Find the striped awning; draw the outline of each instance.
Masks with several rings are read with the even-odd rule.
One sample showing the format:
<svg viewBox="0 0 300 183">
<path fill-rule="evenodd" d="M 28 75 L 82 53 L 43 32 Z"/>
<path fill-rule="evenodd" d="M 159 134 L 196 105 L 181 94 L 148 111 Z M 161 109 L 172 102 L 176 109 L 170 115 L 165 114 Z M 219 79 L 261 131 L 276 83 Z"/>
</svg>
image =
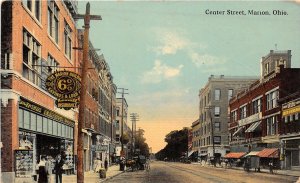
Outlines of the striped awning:
<svg viewBox="0 0 300 183">
<path fill-rule="evenodd" d="M 231 158 L 238 159 L 242 157 L 247 153 L 244 152 L 232 152 L 227 154 L 223 157 L 226 158 Z"/>
<path fill-rule="evenodd" d="M 245 157 L 250 156 L 257 156 L 257 154 L 261 151 L 253 151 L 249 152 L 246 156 L 245 154 Z"/>
<path fill-rule="evenodd" d="M 279 156 L 279 150 L 276 148 L 266 148 L 264 149 L 257 154 L 257 156 L 261 157 L 262 158 L 278 158 Z"/>
<path fill-rule="evenodd" d="M 251 126 L 244 132 L 254 132 L 256 128 L 258 128 L 261 123 L 261 121 L 257 121 L 259 122 L 252 123 Z"/>
<path fill-rule="evenodd" d="M 239 127 L 233 134 L 233 136 L 235 136 L 241 131 L 243 127 Z"/>
</svg>

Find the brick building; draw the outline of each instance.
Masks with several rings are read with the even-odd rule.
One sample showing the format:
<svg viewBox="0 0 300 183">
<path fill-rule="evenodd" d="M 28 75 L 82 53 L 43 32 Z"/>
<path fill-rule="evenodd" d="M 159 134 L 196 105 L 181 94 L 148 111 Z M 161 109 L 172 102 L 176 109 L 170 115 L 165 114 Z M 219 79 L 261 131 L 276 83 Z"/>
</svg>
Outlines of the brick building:
<svg viewBox="0 0 300 183">
<path fill-rule="evenodd" d="M 1 7 L 1 14 L 6 16 L 1 16 L 1 129 L 1 138 L 3 142 L 1 162 L 3 182 L 15 182 L 32 181 L 32 177 L 35 173 L 35 168 L 40 159 L 41 155 L 46 155 L 50 159 L 54 159 L 62 150 L 67 154 L 65 168 L 71 171 L 74 169 L 74 156 L 76 149 L 74 135 L 76 134 L 77 116 L 76 110 L 66 110 L 57 108 L 55 104 L 56 99 L 45 90 L 45 78 L 60 67 L 69 67 L 65 70 L 75 71 L 74 67 L 78 67 L 78 61 L 76 56 L 76 51 L 72 50 L 72 46 L 77 46 L 77 32 L 73 15 L 76 15 L 77 7 L 76 2 L 72 1 L 4 1 Z"/>
<path fill-rule="evenodd" d="M 236 152 L 241 152 L 258 151 L 267 148 L 279 148 L 283 145 L 280 142 L 280 136 L 289 132 L 292 127 L 282 121 L 282 109 L 279 102 L 281 99 L 288 98 L 295 93 L 299 92 L 300 88 L 300 80 L 299 82 L 300 68 L 291 68 L 291 51 L 275 51 L 271 50 L 269 54 L 261 59 L 261 78 L 244 91 L 237 94 L 230 102 L 230 121 L 229 126 L 231 151 Z M 282 102 L 286 102 L 283 99 Z"/>
</svg>

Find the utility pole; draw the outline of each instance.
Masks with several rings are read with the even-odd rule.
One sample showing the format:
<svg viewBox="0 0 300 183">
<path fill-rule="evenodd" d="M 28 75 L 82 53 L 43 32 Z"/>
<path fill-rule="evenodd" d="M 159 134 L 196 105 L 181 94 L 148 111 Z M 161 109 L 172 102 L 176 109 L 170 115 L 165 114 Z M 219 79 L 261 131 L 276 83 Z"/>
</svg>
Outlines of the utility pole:
<svg viewBox="0 0 300 183">
<path fill-rule="evenodd" d="M 211 109 L 212 111 L 213 106 L 207 106 L 209 107 L 204 107 L 209 110 L 209 114 L 211 126 L 211 134 L 212 138 L 210 139 L 212 139 L 213 153 L 213 163 L 215 167 L 216 165 L 215 155 L 215 151 L 214 136 L 214 125 L 213 123 Z"/>
<path fill-rule="evenodd" d="M 129 90 L 128 89 L 122 88 L 117 88 L 122 91 L 118 92 L 120 95 L 121 93 L 122 99 L 121 114 L 121 156 L 125 155 L 124 154 L 124 145 L 122 141 L 123 141 L 124 129 L 124 118 L 123 120 L 124 116 L 123 112 L 124 110 L 124 96 L 125 94 L 129 94 L 130 93 L 126 93 L 124 92 Z"/>
<path fill-rule="evenodd" d="M 139 121 L 138 117 L 139 119 L 139 117 L 137 113 L 131 113 L 130 115 L 132 123 L 132 141 L 131 156 L 133 157 L 135 149 L 135 137 L 134 137 L 136 130 L 136 121 Z"/>
<path fill-rule="evenodd" d="M 85 119 L 84 112 L 85 114 L 85 105 L 87 86 L 86 84 L 87 80 L 87 72 L 88 68 L 86 62 L 88 62 L 89 56 L 89 36 L 90 20 L 102 20 L 101 16 L 94 15 L 90 15 L 90 5 L 89 1 L 86 5 L 86 13 L 83 15 L 77 15 L 73 18 L 76 19 L 84 19 L 84 33 L 83 54 L 82 66 L 81 81 L 81 86 L 80 97 L 79 112 L 78 129 L 77 150 L 77 183 L 84 183 L 84 161 L 83 163 L 84 157 L 83 158 L 84 151 L 83 153 L 84 147 L 83 149 L 84 143 L 84 134 L 81 130 L 85 127 L 83 123 Z"/>
</svg>

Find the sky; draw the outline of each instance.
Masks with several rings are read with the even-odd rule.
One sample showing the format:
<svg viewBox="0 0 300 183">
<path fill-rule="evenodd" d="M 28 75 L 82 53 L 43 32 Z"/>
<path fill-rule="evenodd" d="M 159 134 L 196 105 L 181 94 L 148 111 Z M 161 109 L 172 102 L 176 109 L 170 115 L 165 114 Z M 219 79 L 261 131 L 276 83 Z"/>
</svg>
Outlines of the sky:
<svg viewBox="0 0 300 183">
<path fill-rule="evenodd" d="M 138 113 L 139 119 L 136 126 L 145 130 L 146 141 L 154 153 L 165 147 L 164 136 L 172 130 L 179 130 L 185 127 L 189 127 L 198 117 L 199 90 L 206 85 L 209 75 L 242 76 L 260 76 L 260 63 L 261 57 L 267 55 L 270 50 L 292 50 L 292 67 L 300 67 L 300 2 L 262 1 L 90 1 L 92 15 L 101 15 L 102 20 L 91 20 L 90 39 L 94 47 L 100 49 L 99 54 L 103 54 L 113 76 L 113 80 L 118 88 L 127 88 L 129 94 L 125 95 L 129 108 L 129 113 Z M 261 11 L 268 11 L 271 15 L 248 15 L 248 10 Z M 246 15 L 227 15 L 227 10 L 244 11 Z M 79 13 L 84 13 L 87 1 L 79 1 Z M 225 15 L 210 15 L 205 13 L 209 11 L 225 11 Z M 273 10 L 287 13 L 287 15 L 274 15 Z M 78 21 L 78 27 L 83 26 L 83 21 Z"/>
</svg>

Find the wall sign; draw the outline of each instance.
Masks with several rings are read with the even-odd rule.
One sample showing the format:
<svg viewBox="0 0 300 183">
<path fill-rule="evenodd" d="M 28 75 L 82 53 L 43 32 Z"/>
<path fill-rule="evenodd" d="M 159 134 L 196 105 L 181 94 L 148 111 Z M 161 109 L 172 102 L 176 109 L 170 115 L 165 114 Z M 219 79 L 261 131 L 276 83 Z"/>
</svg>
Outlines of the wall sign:
<svg viewBox="0 0 300 183">
<path fill-rule="evenodd" d="M 51 94 L 57 98 L 56 104 L 58 108 L 63 108 L 67 110 L 72 109 L 70 108 L 75 108 L 79 105 L 79 101 L 81 85 L 81 79 L 79 75 L 73 72 L 69 71 L 57 71 L 47 77 L 46 82 L 46 88 L 50 94 Z"/>
</svg>

